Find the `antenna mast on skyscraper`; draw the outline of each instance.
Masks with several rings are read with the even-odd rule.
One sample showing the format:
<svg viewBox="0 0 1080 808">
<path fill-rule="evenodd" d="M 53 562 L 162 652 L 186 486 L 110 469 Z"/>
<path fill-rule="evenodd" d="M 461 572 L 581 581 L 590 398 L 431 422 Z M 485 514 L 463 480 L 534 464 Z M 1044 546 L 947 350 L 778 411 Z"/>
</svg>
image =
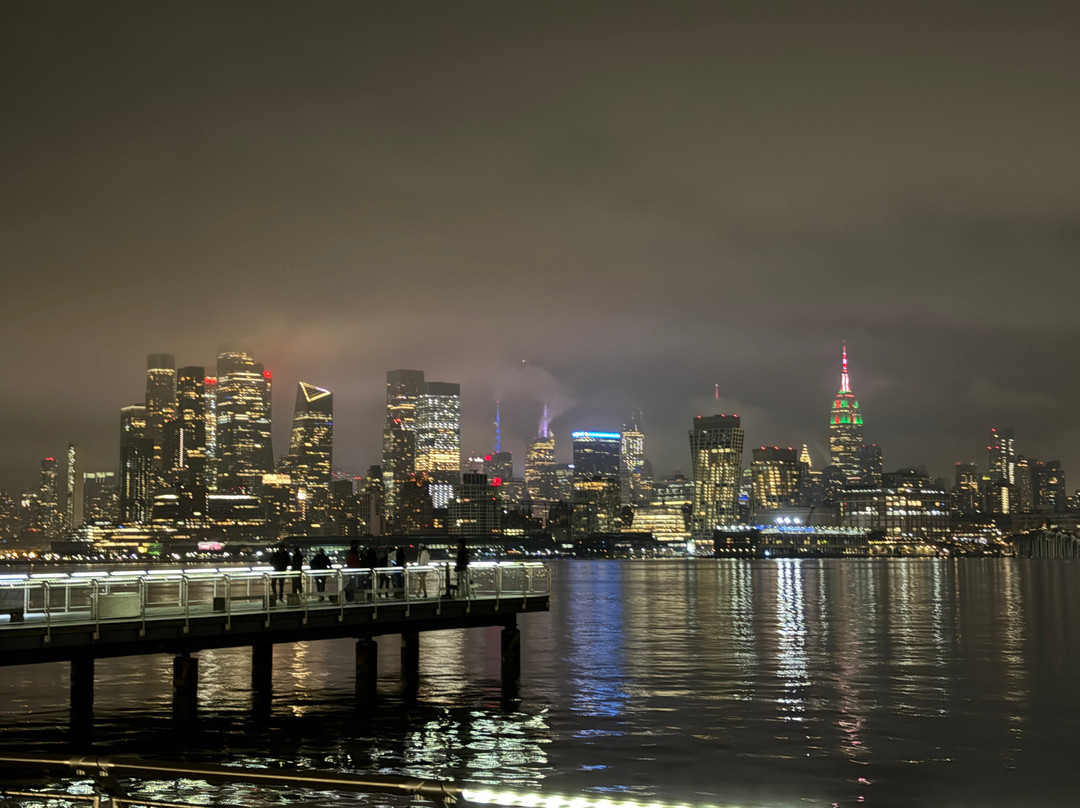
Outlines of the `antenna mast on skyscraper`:
<svg viewBox="0 0 1080 808">
<path fill-rule="evenodd" d="M 498 399 L 496 402 L 495 427 L 495 443 L 494 450 L 497 455 L 501 450 L 500 418 L 500 402 Z"/>
<path fill-rule="evenodd" d="M 715 400 L 719 401 L 719 387 L 718 383 L 714 385 L 714 396 Z"/>
<path fill-rule="evenodd" d="M 848 363 L 846 351 L 846 339 L 842 343 L 842 377 L 841 392 L 850 392 L 848 368 Z"/>
</svg>

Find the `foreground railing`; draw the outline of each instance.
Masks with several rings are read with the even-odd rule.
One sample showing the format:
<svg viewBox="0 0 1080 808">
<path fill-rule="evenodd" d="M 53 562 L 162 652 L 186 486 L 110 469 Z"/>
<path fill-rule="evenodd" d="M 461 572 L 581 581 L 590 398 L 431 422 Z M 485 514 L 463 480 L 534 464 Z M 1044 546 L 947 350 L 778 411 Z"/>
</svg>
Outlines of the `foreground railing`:
<svg viewBox="0 0 1080 808">
<path fill-rule="evenodd" d="M 10 575 L 0 576 L 0 615 L 9 614 L 7 622 L 0 618 L 0 631 L 24 624 L 100 623 L 116 620 L 150 620 L 219 613 L 224 614 L 279 611 L 284 609 L 321 610 L 394 602 L 415 602 L 430 598 L 503 599 L 550 594 L 549 568 L 539 562 L 474 562 L 461 576 L 448 564 L 376 568 L 345 568 L 276 572 L 267 567 L 246 567 L 96 571 Z"/>
</svg>

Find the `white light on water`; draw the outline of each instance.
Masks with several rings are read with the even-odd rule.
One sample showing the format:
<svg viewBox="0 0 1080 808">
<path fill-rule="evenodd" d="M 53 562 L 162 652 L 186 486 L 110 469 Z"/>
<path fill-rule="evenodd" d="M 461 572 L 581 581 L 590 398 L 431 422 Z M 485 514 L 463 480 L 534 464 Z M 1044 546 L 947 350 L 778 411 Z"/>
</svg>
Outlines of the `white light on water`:
<svg viewBox="0 0 1080 808">
<path fill-rule="evenodd" d="M 668 804 L 656 802 L 644 802 L 633 800 L 615 800 L 607 798 L 593 799 L 531 793 L 522 793 L 476 789 L 463 789 L 461 793 L 464 800 L 475 803 L 502 806 L 509 808 L 735 808 L 735 806 Z"/>
</svg>

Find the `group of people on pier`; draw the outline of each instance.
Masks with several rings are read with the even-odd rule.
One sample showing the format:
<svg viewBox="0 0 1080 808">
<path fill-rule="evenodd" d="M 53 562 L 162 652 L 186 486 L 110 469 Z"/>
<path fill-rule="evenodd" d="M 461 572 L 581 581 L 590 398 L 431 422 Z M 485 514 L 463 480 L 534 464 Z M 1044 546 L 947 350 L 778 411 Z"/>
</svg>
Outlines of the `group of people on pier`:
<svg viewBox="0 0 1080 808">
<path fill-rule="evenodd" d="M 364 593 L 375 597 L 399 597 L 404 595 L 406 583 L 405 567 L 410 566 L 420 567 L 416 574 L 416 596 L 428 598 L 428 567 L 431 561 L 430 551 L 426 545 L 418 544 L 414 560 L 410 562 L 404 546 L 392 548 L 368 546 L 362 557 L 358 540 L 353 540 L 345 556 L 343 573 L 345 578 L 343 594 L 346 601 L 354 601 L 361 588 L 362 569 L 369 576 L 378 576 L 373 585 L 368 578 Z M 283 542 L 271 555 L 271 565 L 275 573 L 293 572 L 290 576 L 271 576 L 271 604 L 286 600 L 285 587 L 286 581 L 291 582 L 291 594 L 298 597 L 303 594 L 303 572 L 305 559 L 301 547 L 295 546 L 291 552 Z M 461 538 L 456 549 L 455 583 L 451 585 L 448 565 L 446 569 L 446 590 L 464 597 L 468 591 L 468 570 L 470 555 L 465 541 Z M 310 561 L 309 568 L 311 572 L 324 573 L 331 568 L 331 560 L 320 546 Z M 313 576 L 318 600 L 325 600 L 327 573 Z"/>
</svg>

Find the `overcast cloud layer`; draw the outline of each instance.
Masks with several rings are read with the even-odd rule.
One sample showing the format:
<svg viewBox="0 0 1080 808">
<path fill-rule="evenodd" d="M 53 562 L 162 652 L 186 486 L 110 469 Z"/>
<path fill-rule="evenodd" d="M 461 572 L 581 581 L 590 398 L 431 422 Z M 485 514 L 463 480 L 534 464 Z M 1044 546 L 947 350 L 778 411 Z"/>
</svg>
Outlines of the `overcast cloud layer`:
<svg viewBox="0 0 1080 808">
<path fill-rule="evenodd" d="M 883 445 L 886 468 L 920 464 L 943 476 L 960 460 L 984 463 L 989 427 L 1013 424 L 1022 454 L 1064 461 L 1073 483 L 1080 479 L 1077 304 L 1080 299 L 1080 13 L 1076 4 L 915 2 L 898 3 L 338 3 L 6 4 L 0 16 L 0 265 L 2 269 L 0 487 L 35 486 L 38 462 L 73 440 L 85 446 L 89 471 L 117 466 L 119 407 L 142 400 L 145 354 L 171 351 L 179 363 L 213 366 L 218 350 L 246 346 L 275 373 L 275 448 L 284 451 L 297 379 L 335 391 L 337 467 L 359 472 L 379 459 L 385 372 L 402 366 L 462 384 L 465 452 L 491 450 L 495 398 L 503 400 L 503 443 L 520 461 L 547 399 L 564 452 L 571 428 L 617 428 L 632 407 L 643 411 L 648 451 L 661 475 L 688 466 L 687 431 L 692 415 L 720 410 L 742 414 L 749 444 L 809 445 L 818 468 L 826 463 L 828 409 L 839 380 L 839 343 L 847 339 L 868 440 Z"/>
</svg>

